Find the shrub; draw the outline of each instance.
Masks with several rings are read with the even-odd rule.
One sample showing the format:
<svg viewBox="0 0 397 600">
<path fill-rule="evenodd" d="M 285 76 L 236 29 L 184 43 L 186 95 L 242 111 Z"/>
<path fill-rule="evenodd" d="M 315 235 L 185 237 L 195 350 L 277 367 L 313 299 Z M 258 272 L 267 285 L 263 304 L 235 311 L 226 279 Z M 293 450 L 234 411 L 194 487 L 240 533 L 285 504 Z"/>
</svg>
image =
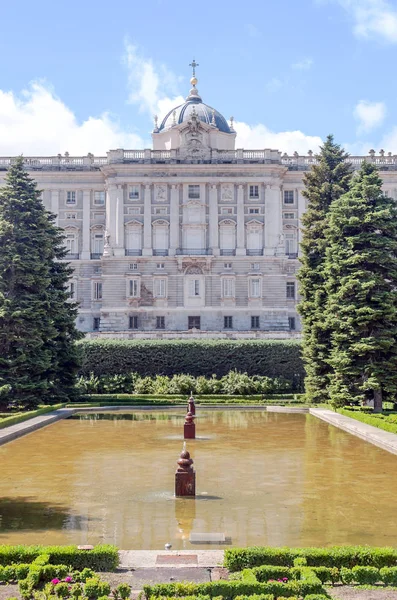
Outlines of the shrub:
<svg viewBox="0 0 397 600">
<path fill-rule="evenodd" d="M 340 572 L 340 577 L 342 582 L 347 585 L 351 584 L 354 580 L 354 576 L 352 570 L 348 568 L 344 567 L 341 567 Z"/>
<path fill-rule="evenodd" d="M 60 598 L 65 598 L 69 597 L 69 588 L 68 584 L 64 582 L 61 582 L 54 586 L 54 588 L 55 594 Z"/>
<path fill-rule="evenodd" d="M 102 596 L 108 596 L 111 590 L 110 586 L 107 582 L 101 581 L 98 577 L 87 579 L 87 580 L 84 586 L 84 591 L 87 598 L 95 600 Z"/>
<path fill-rule="evenodd" d="M 381 579 L 386 585 L 391 586 L 397 586 L 397 567 L 383 567 L 380 571 L 380 575 Z"/>
<path fill-rule="evenodd" d="M 355 580 L 358 584 L 365 585 L 373 585 L 380 580 L 380 574 L 379 570 L 375 567 L 365 566 L 367 567 L 361 566 L 355 566 L 352 570 L 353 575 Z"/>
<path fill-rule="evenodd" d="M 253 574 L 257 581 L 262 582 L 266 582 L 272 579 L 293 578 L 290 567 L 264 566 L 251 569 L 247 569 L 242 572 L 242 576 L 243 580 L 247 580 L 247 577 L 249 573 Z M 300 577 L 293 577 L 298 578 Z"/>
<path fill-rule="evenodd" d="M 122 600 L 126 600 L 130 597 L 131 591 L 131 586 L 125 583 L 122 583 L 117 586 L 113 592 L 114 599 L 118 598 Z"/>
<path fill-rule="evenodd" d="M 137 373 L 141 376 L 188 374 L 195 376 L 203 375 L 209 377 L 215 374 L 220 378 L 232 370 L 237 369 L 250 375 L 259 375 L 275 378 L 285 378 L 296 391 L 302 389 L 304 376 L 300 342 L 296 340 L 143 340 L 108 340 L 83 340 L 78 343 L 82 356 L 82 364 L 81 375 L 89 376 L 91 372 L 95 375 L 108 374 L 108 375 Z"/>
</svg>

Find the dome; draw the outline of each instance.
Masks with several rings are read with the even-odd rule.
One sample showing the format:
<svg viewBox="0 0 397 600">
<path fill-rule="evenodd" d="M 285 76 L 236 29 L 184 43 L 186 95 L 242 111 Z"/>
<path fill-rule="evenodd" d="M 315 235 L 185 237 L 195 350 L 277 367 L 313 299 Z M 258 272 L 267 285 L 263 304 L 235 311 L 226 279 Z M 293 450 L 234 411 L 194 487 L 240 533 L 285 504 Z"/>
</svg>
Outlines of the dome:
<svg viewBox="0 0 397 600">
<path fill-rule="evenodd" d="M 160 132 L 173 126 L 181 124 L 190 120 L 194 112 L 199 120 L 211 126 L 215 126 L 219 130 L 225 133 L 232 133 L 232 132 L 226 120 L 221 113 L 204 103 L 199 96 L 193 97 L 189 96 L 186 100 L 186 102 L 176 107 L 169 112 L 163 120 L 159 128 L 159 132 Z"/>
</svg>

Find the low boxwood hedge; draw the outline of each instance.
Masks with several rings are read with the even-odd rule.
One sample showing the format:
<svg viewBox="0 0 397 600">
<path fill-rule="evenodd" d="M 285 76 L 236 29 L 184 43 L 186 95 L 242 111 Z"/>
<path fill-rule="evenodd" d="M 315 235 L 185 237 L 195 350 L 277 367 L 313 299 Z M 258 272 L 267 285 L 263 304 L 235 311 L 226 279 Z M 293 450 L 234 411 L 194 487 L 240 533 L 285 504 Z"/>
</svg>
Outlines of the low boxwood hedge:
<svg viewBox="0 0 397 600">
<path fill-rule="evenodd" d="M 19 413 L 15 415 L 11 415 L 4 418 L 0 419 L 0 429 L 23 422 L 30 419 L 44 414 L 49 413 L 60 408 L 64 408 L 65 404 L 57 404 L 55 405 L 47 406 L 36 410 Z"/>
<path fill-rule="evenodd" d="M 381 548 L 362 546 L 337 546 L 328 548 L 294 548 L 254 547 L 225 549 L 225 566 L 231 571 L 241 571 L 247 568 L 258 567 L 264 565 L 272 565 L 292 567 L 297 557 L 305 557 L 309 566 L 346 568 L 350 569 L 356 566 L 392 567 L 397 565 L 397 550 L 389 547 Z"/>
<path fill-rule="evenodd" d="M 26 546 L 20 545 L 12 546 L 2 545 L 0 548 L 0 565 L 5 566 L 20 563 L 31 563 L 39 556 L 44 554 L 49 556 L 49 563 L 54 565 L 65 564 L 75 569 L 80 570 L 86 567 L 90 568 L 96 571 L 114 571 L 117 567 L 119 563 L 118 551 L 117 547 L 110 545 L 100 545 L 96 546 L 91 550 L 78 550 L 77 546 Z"/>
</svg>

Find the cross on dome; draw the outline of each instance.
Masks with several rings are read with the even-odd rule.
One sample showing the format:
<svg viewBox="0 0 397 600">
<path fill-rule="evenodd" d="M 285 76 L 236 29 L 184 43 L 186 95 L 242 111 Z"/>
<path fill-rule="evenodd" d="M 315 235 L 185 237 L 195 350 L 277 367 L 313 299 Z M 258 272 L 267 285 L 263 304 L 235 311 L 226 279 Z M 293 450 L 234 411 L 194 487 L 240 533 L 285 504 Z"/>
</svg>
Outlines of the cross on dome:
<svg viewBox="0 0 397 600">
<path fill-rule="evenodd" d="M 195 76 L 195 68 L 200 65 L 197 63 L 196 62 L 194 58 L 192 62 L 188 65 L 191 66 L 193 70 L 192 74 L 194 78 Z"/>
</svg>

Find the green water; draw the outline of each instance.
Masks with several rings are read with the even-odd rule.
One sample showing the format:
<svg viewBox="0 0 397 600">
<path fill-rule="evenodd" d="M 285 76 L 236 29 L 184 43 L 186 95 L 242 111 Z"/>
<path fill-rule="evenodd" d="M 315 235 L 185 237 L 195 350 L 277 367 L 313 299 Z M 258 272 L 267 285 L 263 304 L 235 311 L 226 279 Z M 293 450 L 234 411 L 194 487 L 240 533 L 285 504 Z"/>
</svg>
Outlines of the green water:
<svg viewBox="0 0 397 600">
<path fill-rule="evenodd" d="M 0 543 L 82 544 L 113 543 L 124 549 L 162 549 L 168 541 L 174 549 L 207 548 L 206 544 L 192 545 L 189 541 L 190 532 L 224 533 L 231 545 L 287 545 L 294 546 L 348 544 L 397 545 L 397 522 L 394 505 L 397 492 L 397 457 L 324 423 L 311 415 L 270 413 L 251 411 L 200 411 L 196 423 L 197 435 L 203 438 L 188 442 L 197 476 L 197 498 L 193 500 L 173 498 L 176 462 L 182 447 L 183 415 L 169 412 L 129 411 L 127 419 L 120 418 L 120 414 L 103 416 L 89 415 L 59 422 L 0 448 Z"/>
</svg>

